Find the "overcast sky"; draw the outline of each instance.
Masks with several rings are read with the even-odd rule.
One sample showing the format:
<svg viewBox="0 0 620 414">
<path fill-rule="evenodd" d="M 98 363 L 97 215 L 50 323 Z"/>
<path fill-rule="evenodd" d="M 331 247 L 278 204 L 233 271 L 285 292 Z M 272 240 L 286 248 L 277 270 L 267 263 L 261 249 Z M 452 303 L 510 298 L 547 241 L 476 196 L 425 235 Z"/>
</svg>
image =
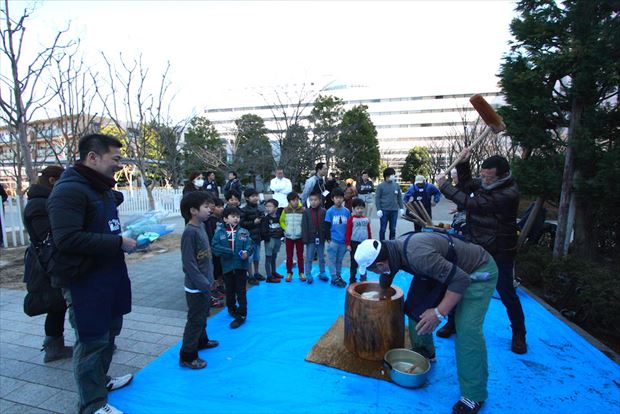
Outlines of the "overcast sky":
<svg viewBox="0 0 620 414">
<path fill-rule="evenodd" d="M 176 103 L 185 112 L 217 99 L 221 89 L 299 82 L 327 76 L 344 83 L 360 83 L 376 87 L 396 87 L 421 94 L 488 90 L 496 84 L 502 56 L 508 50 L 509 22 L 515 17 L 514 2 L 498 0 L 478 1 L 364 1 L 263 2 L 151 1 L 67 1 L 45 0 L 38 3 L 27 27 L 30 36 L 29 51 L 37 50 L 39 42 L 47 44 L 52 33 L 71 23 L 68 38 L 80 38 L 82 50 L 91 66 L 100 65 L 99 51 L 115 56 L 120 52 L 129 59 L 141 53 L 153 73 L 161 73 L 167 60 L 171 62 L 173 88 L 177 93 Z M 10 1 L 14 17 L 29 2 Z"/>
</svg>

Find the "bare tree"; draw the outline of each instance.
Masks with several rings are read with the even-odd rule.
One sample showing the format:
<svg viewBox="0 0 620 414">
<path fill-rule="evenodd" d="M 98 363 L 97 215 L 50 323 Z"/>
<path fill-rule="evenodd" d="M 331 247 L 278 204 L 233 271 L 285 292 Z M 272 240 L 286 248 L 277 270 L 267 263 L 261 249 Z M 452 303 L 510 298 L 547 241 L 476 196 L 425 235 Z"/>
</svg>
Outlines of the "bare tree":
<svg viewBox="0 0 620 414">
<path fill-rule="evenodd" d="M 96 97 L 95 88 L 92 82 L 92 77 L 82 58 L 77 58 L 77 46 L 74 50 L 64 53 L 53 58 L 50 86 L 55 94 L 55 111 L 46 110 L 48 120 L 55 116 L 60 133 L 60 138 L 55 134 L 50 137 L 44 137 L 48 145 L 52 149 L 54 158 L 58 164 L 67 165 L 74 164 L 78 157 L 78 146 L 79 140 L 84 134 L 98 131 L 104 119 L 92 113 L 92 107 Z"/>
<path fill-rule="evenodd" d="M 135 166 L 145 187 L 150 208 L 155 208 L 155 203 L 152 192 L 155 184 L 155 176 L 161 164 L 161 156 L 158 152 L 158 146 L 156 136 L 157 132 L 153 125 L 161 125 L 164 119 L 168 119 L 169 107 L 170 102 L 166 96 L 170 85 L 168 74 L 170 67 L 168 63 L 158 84 L 158 88 L 155 94 L 148 92 L 149 70 L 142 61 L 142 56 L 130 62 L 125 61 L 122 55 L 119 56 L 120 70 L 116 69 L 106 55 L 101 53 L 107 67 L 108 94 L 102 89 L 103 85 L 93 76 L 97 95 L 101 98 L 106 115 L 110 118 L 120 136 L 125 142 L 126 155 Z M 146 186 L 146 179 L 151 179 L 151 183 Z"/>
<path fill-rule="evenodd" d="M 32 10 L 25 9 L 19 18 L 15 19 L 11 16 L 9 8 L 9 0 L 4 0 L 4 7 L 0 10 L 3 26 L 0 32 L 0 39 L 2 43 L 1 51 L 8 61 L 10 68 L 10 75 L 0 74 L 0 112 L 2 120 L 6 123 L 11 133 L 17 140 L 15 150 L 18 170 L 16 175 L 17 193 L 21 196 L 23 179 L 21 171 L 23 167 L 30 182 L 34 182 L 36 178 L 30 145 L 28 138 L 27 125 L 38 108 L 44 106 L 55 96 L 54 92 L 40 83 L 54 56 L 73 43 L 61 44 L 60 40 L 66 30 L 57 32 L 49 46 L 45 47 L 25 66 L 22 62 L 22 53 L 26 47 L 25 38 L 26 29 L 25 24 Z"/>
</svg>

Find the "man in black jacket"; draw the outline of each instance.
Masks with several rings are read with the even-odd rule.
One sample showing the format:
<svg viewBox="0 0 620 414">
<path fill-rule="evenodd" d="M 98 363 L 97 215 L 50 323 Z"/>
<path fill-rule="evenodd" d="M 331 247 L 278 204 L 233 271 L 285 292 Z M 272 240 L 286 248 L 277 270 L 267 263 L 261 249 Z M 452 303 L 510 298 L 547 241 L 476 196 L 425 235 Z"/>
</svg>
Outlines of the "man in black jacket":
<svg viewBox="0 0 620 414">
<path fill-rule="evenodd" d="M 508 314 L 512 329 L 512 351 L 518 354 L 527 353 L 525 321 L 522 307 L 513 283 L 514 263 L 517 246 L 517 211 L 519 203 L 519 194 L 517 186 L 511 174 L 508 161 L 503 157 L 496 155 L 486 158 L 481 167 L 481 176 L 479 180 L 472 180 L 469 162 L 470 150 L 466 148 L 459 156 L 461 162 L 457 164 L 458 186 L 453 186 L 447 182 L 446 177 L 440 176 L 437 181 L 443 194 L 466 212 L 467 236 L 474 242 L 480 245 L 491 253 L 497 264 L 499 272 L 497 290 Z M 453 327 L 447 326 L 450 330 L 454 331 Z"/>
<path fill-rule="evenodd" d="M 117 206 L 122 202 L 122 194 L 111 189 L 115 184 L 114 173 L 121 169 L 121 143 L 112 136 L 98 134 L 91 134 L 81 138 L 78 146 L 80 159 L 74 167 L 68 168 L 54 187 L 48 201 L 48 207 L 53 239 L 58 251 L 55 258 L 55 266 L 52 270 L 52 285 L 61 287 L 69 308 L 69 319 L 75 331 L 76 342 L 74 348 L 73 364 L 79 399 L 79 412 L 87 414 L 96 413 L 120 413 L 107 403 L 107 393 L 128 384 L 132 378 L 131 374 L 116 378 L 107 376 L 113 353 L 115 337 L 119 335 L 122 327 L 123 315 L 131 312 L 131 287 L 123 253 L 135 251 L 136 241 L 122 236 Z"/>
</svg>

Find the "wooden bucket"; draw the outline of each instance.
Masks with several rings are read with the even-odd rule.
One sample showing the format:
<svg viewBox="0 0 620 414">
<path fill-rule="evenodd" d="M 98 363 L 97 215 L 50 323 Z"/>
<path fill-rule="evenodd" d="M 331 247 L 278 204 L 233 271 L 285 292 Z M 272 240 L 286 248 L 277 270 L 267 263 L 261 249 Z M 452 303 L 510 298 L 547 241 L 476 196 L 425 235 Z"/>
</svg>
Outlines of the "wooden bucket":
<svg viewBox="0 0 620 414">
<path fill-rule="evenodd" d="M 379 283 L 375 282 L 361 282 L 349 285 L 346 292 L 345 309 L 344 344 L 347 349 L 362 359 L 377 361 L 383 360 L 385 353 L 391 349 L 404 347 L 404 331 L 405 327 L 403 309 L 403 292 L 400 288 L 393 286 L 389 288 L 391 298 L 384 300 L 362 298 L 362 294 L 369 292 L 375 292 L 380 290 Z"/>
</svg>

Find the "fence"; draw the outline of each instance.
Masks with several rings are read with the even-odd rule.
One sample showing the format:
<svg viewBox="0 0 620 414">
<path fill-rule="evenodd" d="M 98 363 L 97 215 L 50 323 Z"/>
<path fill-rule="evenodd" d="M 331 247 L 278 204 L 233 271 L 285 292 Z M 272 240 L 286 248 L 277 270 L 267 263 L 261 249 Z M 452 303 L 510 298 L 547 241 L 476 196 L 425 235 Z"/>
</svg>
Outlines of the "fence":
<svg viewBox="0 0 620 414">
<path fill-rule="evenodd" d="M 21 202 L 18 198 L 9 198 L 0 209 L 1 230 L 3 243 L 5 247 L 15 247 L 25 245 L 29 243 L 28 235 L 23 224 Z"/>
<path fill-rule="evenodd" d="M 124 196 L 124 201 L 119 207 L 119 214 L 123 215 L 143 213 L 151 209 L 149 205 L 146 190 L 142 189 L 131 190 L 125 189 L 121 190 Z M 180 214 L 180 203 L 182 196 L 182 189 L 162 188 L 154 188 L 152 192 L 155 203 L 155 208 L 171 214 Z"/>
</svg>

